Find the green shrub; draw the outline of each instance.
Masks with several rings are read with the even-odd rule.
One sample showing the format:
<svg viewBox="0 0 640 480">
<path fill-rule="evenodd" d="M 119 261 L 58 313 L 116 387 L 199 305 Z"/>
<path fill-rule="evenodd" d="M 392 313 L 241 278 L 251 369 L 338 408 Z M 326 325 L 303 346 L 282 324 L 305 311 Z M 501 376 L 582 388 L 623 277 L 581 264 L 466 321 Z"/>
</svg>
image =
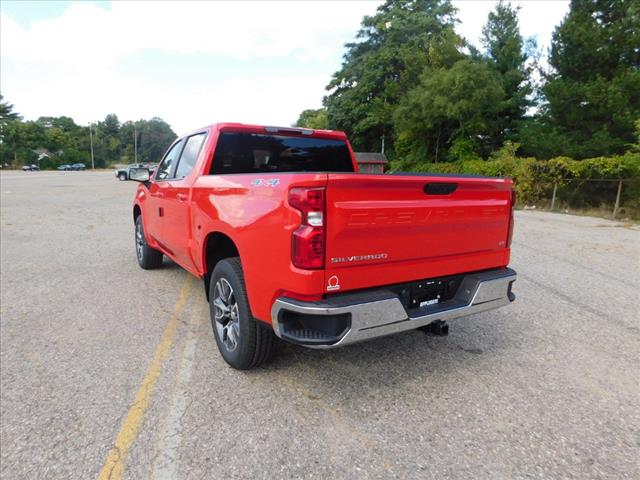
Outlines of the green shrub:
<svg viewBox="0 0 640 480">
<path fill-rule="evenodd" d="M 391 169 L 395 171 L 410 171 L 428 173 L 473 174 L 488 176 L 509 177 L 514 180 L 519 206 L 528 205 L 549 206 L 555 183 L 557 187 L 557 196 L 567 208 L 585 209 L 598 208 L 614 203 L 618 183 L 614 181 L 593 181 L 625 179 L 621 201 L 624 214 L 640 219 L 640 152 L 629 152 L 619 156 L 590 158 L 578 161 L 567 157 L 558 157 L 547 160 L 516 157 L 517 144 L 508 143 L 488 160 L 472 160 L 447 163 L 418 163 L 394 160 L 391 164 Z"/>
</svg>

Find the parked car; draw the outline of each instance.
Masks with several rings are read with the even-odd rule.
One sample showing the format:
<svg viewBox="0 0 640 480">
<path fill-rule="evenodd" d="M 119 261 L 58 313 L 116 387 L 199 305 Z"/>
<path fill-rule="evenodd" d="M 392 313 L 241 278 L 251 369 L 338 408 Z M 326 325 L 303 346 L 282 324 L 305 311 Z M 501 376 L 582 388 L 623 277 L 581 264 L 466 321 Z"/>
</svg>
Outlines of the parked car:
<svg viewBox="0 0 640 480">
<path fill-rule="evenodd" d="M 33 164 L 29 165 L 24 165 L 22 168 L 23 171 L 39 171 L 40 169 L 37 165 Z"/>
<path fill-rule="evenodd" d="M 57 167 L 57 170 L 66 171 L 72 170 L 72 166 L 68 164 L 64 164 Z"/>
<path fill-rule="evenodd" d="M 121 169 L 117 169 L 115 172 L 115 176 L 121 181 L 125 181 L 130 179 L 131 172 L 136 170 L 140 168 L 147 168 L 152 174 L 155 170 L 157 165 L 149 163 L 138 163 L 136 164 L 131 164 Z"/>
<path fill-rule="evenodd" d="M 71 165 L 70 169 L 76 171 L 84 170 L 86 169 L 86 165 L 83 163 L 75 163 Z"/>
<path fill-rule="evenodd" d="M 135 246 L 138 263 L 144 269 L 161 267 L 164 254 L 203 281 L 210 307 L 210 317 L 217 346 L 224 360 L 235 369 L 250 369 L 264 362 L 271 354 L 275 337 L 310 348 L 332 348 L 417 328 L 436 334 L 448 334 L 447 320 L 506 306 L 516 299 L 511 289 L 517 274 L 508 266 L 513 228 L 514 189 L 512 179 L 465 175 L 397 174 L 359 174 L 351 146 L 342 132 L 222 123 L 198 130 L 174 141 L 152 177 L 148 169 L 137 169 L 130 178 L 141 182 L 134 197 Z"/>
</svg>

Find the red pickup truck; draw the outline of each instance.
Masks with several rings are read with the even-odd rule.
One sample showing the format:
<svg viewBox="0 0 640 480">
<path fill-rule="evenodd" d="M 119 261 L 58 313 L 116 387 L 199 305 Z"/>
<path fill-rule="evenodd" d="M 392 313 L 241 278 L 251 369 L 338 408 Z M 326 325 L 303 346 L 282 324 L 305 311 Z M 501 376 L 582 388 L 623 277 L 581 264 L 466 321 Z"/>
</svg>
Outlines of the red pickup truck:
<svg viewBox="0 0 640 480">
<path fill-rule="evenodd" d="M 312 348 L 332 348 L 416 328 L 442 325 L 446 320 L 500 307 L 513 301 L 512 285 L 517 274 L 508 268 L 515 198 L 511 179 L 464 176 L 409 174 L 358 174 L 352 148 L 343 132 L 219 123 L 193 132 L 174 141 L 152 176 L 144 167 L 131 174 L 131 179 L 140 181 L 133 207 L 137 260 L 143 269 L 159 268 L 165 255 L 204 281 L 215 339 L 224 360 L 235 369 L 250 369 L 269 359 L 276 335 L 284 340 Z"/>
</svg>

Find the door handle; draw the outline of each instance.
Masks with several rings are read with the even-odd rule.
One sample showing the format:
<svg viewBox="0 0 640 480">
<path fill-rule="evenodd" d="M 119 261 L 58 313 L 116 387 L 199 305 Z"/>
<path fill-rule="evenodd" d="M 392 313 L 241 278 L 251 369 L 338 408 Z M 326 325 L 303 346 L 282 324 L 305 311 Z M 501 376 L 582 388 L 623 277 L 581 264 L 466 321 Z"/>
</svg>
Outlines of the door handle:
<svg viewBox="0 0 640 480">
<path fill-rule="evenodd" d="M 187 194 L 179 193 L 178 192 L 176 196 L 179 201 L 183 202 L 187 200 L 188 198 Z"/>
<path fill-rule="evenodd" d="M 164 193 L 162 192 L 155 192 L 157 193 L 153 193 L 149 194 L 153 197 L 158 198 L 164 198 Z"/>
</svg>

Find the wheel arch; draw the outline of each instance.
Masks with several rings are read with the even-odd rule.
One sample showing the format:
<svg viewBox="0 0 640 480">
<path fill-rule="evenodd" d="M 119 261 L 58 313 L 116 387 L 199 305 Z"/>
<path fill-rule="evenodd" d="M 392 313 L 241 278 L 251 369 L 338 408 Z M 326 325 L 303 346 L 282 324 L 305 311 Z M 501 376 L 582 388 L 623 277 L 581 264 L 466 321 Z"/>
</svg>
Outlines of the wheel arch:
<svg viewBox="0 0 640 480">
<path fill-rule="evenodd" d="M 137 219 L 141 214 L 141 209 L 139 205 L 137 204 L 135 204 L 133 210 L 133 217 L 134 225 L 137 220 Z"/>
<path fill-rule="evenodd" d="M 217 231 L 209 233 L 206 238 L 204 244 L 203 268 L 204 274 L 203 273 L 204 287 L 207 300 L 209 302 L 209 285 L 212 273 L 218 262 L 226 258 L 236 257 L 240 257 L 239 249 L 233 239 L 224 233 Z"/>
</svg>

